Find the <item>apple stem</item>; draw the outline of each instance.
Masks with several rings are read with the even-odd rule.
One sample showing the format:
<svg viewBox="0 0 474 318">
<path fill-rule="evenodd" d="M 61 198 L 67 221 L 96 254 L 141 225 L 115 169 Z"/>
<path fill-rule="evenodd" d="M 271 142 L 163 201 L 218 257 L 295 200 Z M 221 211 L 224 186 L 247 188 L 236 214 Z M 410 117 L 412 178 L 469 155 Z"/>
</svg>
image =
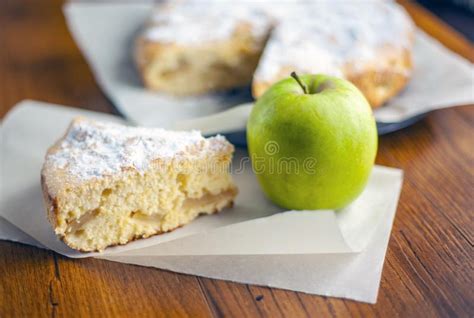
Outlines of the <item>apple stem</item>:
<svg viewBox="0 0 474 318">
<path fill-rule="evenodd" d="M 304 94 L 308 94 L 308 89 L 306 85 L 301 81 L 299 77 L 296 73 L 296 72 L 292 71 L 294 72 L 291 72 L 291 77 L 295 79 L 302 89 L 304 93 Z"/>
</svg>

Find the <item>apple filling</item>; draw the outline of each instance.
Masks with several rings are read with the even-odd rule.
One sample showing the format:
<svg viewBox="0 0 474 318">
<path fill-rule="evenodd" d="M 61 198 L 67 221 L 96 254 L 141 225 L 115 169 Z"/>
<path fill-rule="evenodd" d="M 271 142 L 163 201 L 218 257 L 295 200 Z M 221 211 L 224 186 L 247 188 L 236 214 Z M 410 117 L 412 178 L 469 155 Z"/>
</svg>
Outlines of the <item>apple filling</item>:
<svg viewBox="0 0 474 318">
<path fill-rule="evenodd" d="M 211 214 L 231 204 L 236 192 L 235 188 L 230 188 L 215 194 L 207 192 L 197 198 L 188 197 L 183 199 L 180 204 L 169 210 L 160 210 L 154 213 L 149 214 L 141 210 L 133 210 L 121 209 L 113 211 L 107 210 L 101 207 L 92 210 L 69 222 L 65 234 L 65 239 L 69 242 L 86 242 L 85 246 L 98 246 L 110 241 L 128 241 L 134 238 L 147 237 L 156 234 L 166 232 L 183 225 L 189 222 L 201 214 Z"/>
</svg>

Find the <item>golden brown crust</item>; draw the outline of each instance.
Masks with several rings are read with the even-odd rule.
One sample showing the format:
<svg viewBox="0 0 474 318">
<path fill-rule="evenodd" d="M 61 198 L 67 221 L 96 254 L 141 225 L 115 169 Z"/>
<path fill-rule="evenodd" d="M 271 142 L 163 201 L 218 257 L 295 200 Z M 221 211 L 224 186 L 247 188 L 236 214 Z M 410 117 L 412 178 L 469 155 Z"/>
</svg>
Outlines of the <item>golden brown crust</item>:
<svg viewBox="0 0 474 318">
<path fill-rule="evenodd" d="M 45 178 L 42 171 L 41 176 L 41 183 L 43 198 L 45 203 L 46 213 L 48 219 L 53 228 L 57 227 L 57 203 L 56 199 L 51 197 L 48 188 Z"/>
<path fill-rule="evenodd" d="M 397 54 L 392 54 L 387 56 L 381 57 L 386 59 L 385 65 L 380 69 L 369 68 L 362 72 L 357 73 L 355 72 L 347 74 L 347 79 L 353 83 L 357 87 L 358 87 L 367 99 L 369 103 L 374 109 L 380 107 L 397 94 L 407 85 L 412 68 L 411 51 L 405 50 Z"/>
</svg>

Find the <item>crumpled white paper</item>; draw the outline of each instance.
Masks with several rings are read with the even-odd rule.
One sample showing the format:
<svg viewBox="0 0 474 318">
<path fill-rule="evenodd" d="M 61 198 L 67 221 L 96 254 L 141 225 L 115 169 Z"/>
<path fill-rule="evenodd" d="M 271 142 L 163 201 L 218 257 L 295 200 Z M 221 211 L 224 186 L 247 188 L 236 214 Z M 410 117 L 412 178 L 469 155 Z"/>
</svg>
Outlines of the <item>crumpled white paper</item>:
<svg viewBox="0 0 474 318">
<path fill-rule="evenodd" d="M 192 223 L 172 232 L 108 249 L 103 253 L 80 253 L 70 249 L 55 237 L 46 217 L 43 205 L 40 184 L 40 171 L 46 149 L 62 135 L 73 117 L 80 115 L 95 119 L 121 121 L 118 117 L 38 102 L 25 101 L 14 107 L 2 121 L 2 191 L 0 217 L 0 237 L 38 246 L 43 246 L 70 257 L 97 257 L 122 262 L 156 267 L 203 276 L 277 287 L 324 295 L 343 297 L 369 302 L 375 302 L 385 253 L 402 183 L 402 172 L 397 169 L 376 166 L 362 195 L 350 206 L 340 211 L 292 211 L 284 212 L 266 199 L 260 189 L 249 165 L 239 168 L 239 163 L 246 154 L 243 150 L 235 155 L 233 173 L 240 192 L 234 207 L 215 215 L 200 217 Z"/>
<path fill-rule="evenodd" d="M 165 95 L 148 91 L 142 85 L 132 59 L 133 40 L 151 13 L 153 3 L 112 3 L 74 2 L 66 4 L 64 11 L 69 28 L 78 45 L 89 63 L 99 84 L 121 113 L 136 124 L 147 126 L 158 126 L 172 129 L 175 122 L 210 115 L 251 100 L 249 91 L 236 91 L 230 94 L 218 94 L 187 98 L 175 98 Z M 474 94 L 472 89 L 474 82 L 472 64 L 463 58 L 447 49 L 436 40 L 420 30 L 417 30 L 413 56 L 415 65 L 411 79 L 405 90 L 386 105 L 375 112 L 375 116 L 378 122 L 401 122 L 410 118 L 436 109 L 474 103 Z"/>
</svg>

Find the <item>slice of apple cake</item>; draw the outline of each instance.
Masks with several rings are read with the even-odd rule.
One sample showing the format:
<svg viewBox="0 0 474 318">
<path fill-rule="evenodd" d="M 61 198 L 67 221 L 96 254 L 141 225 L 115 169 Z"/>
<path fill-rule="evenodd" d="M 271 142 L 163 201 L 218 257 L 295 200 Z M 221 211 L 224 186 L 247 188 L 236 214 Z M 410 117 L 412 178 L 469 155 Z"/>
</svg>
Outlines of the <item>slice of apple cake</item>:
<svg viewBox="0 0 474 318">
<path fill-rule="evenodd" d="M 258 8 L 235 2 L 221 2 L 217 6 L 215 1 L 206 2 L 198 1 L 168 1 L 156 7 L 157 14 L 153 14 L 146 28 L 138 37 L 135 45 L 134 58 L 146 88 L 174 95 L 190 95 L 199 94 L 245 86 L 250 83 L 270 31 L 272 21 L 268 15 Z"/>
<path fill-rule="evenodd" d="M 203 138 L 199 132 L 176 132 L 153 128 L 138 128 L 77 118 L 71 124 L 64 137 L 48 150 L 41 176 L 43 191 L 49 219 L 57 235 L 70 247 L 82 251 L 100 251 L 109 246 L 123 244 L 139 238 L 143 238 L 170 231 L 188 223 L 201 214 L 212 214 L 232 205 L 237 192 L 228 168 L 235 148 L 222 136 Z"/>
</svg>

